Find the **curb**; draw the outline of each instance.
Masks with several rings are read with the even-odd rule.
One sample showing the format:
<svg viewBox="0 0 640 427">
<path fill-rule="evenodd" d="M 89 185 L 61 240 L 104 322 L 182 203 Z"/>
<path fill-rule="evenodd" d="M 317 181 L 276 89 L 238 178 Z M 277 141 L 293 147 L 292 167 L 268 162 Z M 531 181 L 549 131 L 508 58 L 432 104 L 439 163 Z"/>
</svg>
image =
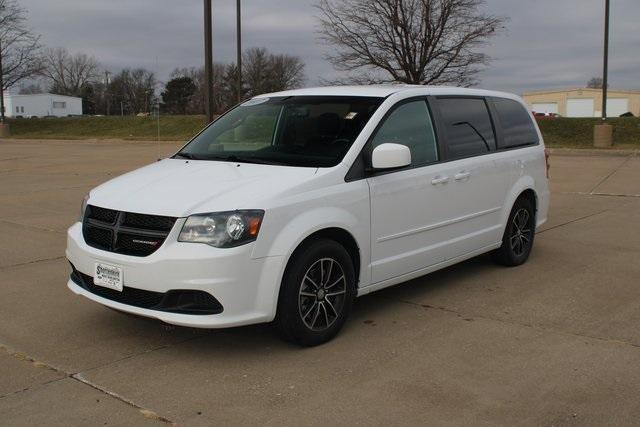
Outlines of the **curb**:
<svg viewBox="0 0 640 427">
<path fill-rule="evenodd" d="M 633 157 L 640 156 L 640 150 L 636 149 L 600 149 L 590 148 L 586 149 L 580 148 L 548 148 L 552 156 L 560 156 L 605 157 Z"/>
</svg>

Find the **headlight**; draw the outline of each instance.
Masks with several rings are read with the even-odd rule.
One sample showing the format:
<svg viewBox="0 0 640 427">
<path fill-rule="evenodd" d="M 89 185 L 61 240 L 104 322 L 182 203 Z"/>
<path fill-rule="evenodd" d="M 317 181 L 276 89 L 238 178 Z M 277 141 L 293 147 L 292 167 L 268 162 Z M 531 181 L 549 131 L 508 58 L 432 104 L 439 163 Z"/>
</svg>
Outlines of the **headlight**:
<svg viewBox="0 0 640 427">
<path fill-rule="evenodd" d="M 88 194 L 86 195 L 85 195 L 81 205 L 79 222 L 82 222 L 84 218 L 85 213 L 89 198 L 89 194 Z"/>
<path fill-rule="evenodd" d="M 225 248 L 239 246 L 250 242 L 256 240 L 262 221 L 265 212 L 261 210 L 245 210 L 241 211 L 224 212 L 195 215 L 188 217 L 179 235 L 178 242 L 204 243 L 219 248 Z"/>
</svg>

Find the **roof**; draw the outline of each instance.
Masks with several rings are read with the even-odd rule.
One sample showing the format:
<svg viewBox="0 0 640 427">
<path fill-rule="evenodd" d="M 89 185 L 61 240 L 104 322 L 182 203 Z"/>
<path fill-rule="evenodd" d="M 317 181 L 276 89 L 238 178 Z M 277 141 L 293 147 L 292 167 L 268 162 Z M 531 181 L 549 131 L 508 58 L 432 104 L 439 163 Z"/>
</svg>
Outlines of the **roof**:
<svg viewBox="0 0 640 427">
<path fill-rule="evenodd" d="M 5 94 L 6 99 L 7 98 L 26 97 L 40 97 L 44 96 L 57 97 L 76 99 L 81 99 L 83 98 L 64 95 L 55 94 L 49 93 L 38 93 L 36 94 Z"/>
<path fill-rule="evenodd" d="M 291 90 L 260 95 L 255 98 L 259 98 L 281 96 L 352 96 L 375 97 L 387 97 L 396 93 L 411 92 L 415 92 L 417 96 L 421 94 L 428 95 L 459 95 L 482 96 L 495 96 L 512 98 L 516 96 L 507 93 L 475 89 L 440 86 L 413 85 L 395 84 L 388 84 L 386 85 L 341 86 L 317 87 Z"/>
<path fill-rule="evenodd" d="M 587 92 L 595 92 L 600 93 L 603 89 L 577 87 L 573 87 L 575 88 L 559 89 L 546 90 L 538 91 L 534 91 L 524 92 L 523 96 L 540 95 L 546 94 L 561 93 L 574 92 L 578 91 Z M 640 90 L 610 89 L 606 90 L 610 93 L 621 93 L 636 94 L 640 94 Z"/>
</svg>

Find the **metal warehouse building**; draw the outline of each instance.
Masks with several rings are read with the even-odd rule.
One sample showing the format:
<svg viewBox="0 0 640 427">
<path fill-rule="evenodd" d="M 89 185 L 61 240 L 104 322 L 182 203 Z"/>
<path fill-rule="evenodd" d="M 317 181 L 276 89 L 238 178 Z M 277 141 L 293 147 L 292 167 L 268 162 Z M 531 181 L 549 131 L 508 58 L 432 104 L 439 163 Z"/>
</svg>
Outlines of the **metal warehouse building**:
<svg viewBox="0 0 640 427">
<path fill-rule="evenodd" d="M 4 98 L 5 106 L 5 114 L 9 117 L 22 117 L 27 118 L 53 116 L 62 117 L 79 115 L 83 115 L 82 102 L 82 98 L 59 95 L 48 93 L 37 94 L 21 95 L 6 94 Z"/>
<path fill-rule="evenodd" d="M 576 89 L 545 91 L 524 93 L 523 98 L 530 107 L 532 111 L 540 113 L 555 113 L 567 117 L 602 117 L 602 89 L 577 88 Z M 618 90 L 608 90 L 607 117 L 618 117 L 623 114 L 630 112 L 636 117 L 640 116 L 640 91 Z"/>
</svg>

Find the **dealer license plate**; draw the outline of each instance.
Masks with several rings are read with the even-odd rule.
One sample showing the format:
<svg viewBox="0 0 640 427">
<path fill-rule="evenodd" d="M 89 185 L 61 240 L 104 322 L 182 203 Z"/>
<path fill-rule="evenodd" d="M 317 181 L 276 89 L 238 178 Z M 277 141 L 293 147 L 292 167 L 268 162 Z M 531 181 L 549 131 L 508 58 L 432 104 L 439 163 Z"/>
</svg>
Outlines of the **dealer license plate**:
<svg viewBox="0 0 640 427">
<path fill-rule="evenodd" d="M 123 271 L 122 267 L 101 263 L 95 263 L 94 274 L 94 283 L 95 285 L 111 289 L 122 292 L 123 288 Z"/>
</svg>

